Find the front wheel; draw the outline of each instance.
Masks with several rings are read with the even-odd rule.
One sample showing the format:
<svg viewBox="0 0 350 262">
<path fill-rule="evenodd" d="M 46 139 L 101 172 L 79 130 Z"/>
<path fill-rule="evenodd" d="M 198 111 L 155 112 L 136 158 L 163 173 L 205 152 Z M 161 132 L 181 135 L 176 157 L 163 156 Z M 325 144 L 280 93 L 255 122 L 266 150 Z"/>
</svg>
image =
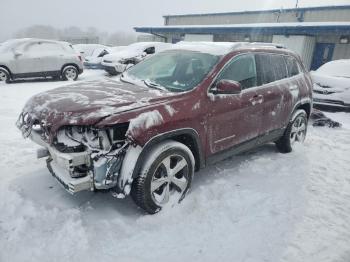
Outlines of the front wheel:
<svg viewBox="0 0 350 262">
<path fill-rule="evenodd" d="M 295 143 L 303 143 L 305 139 L 307 130 L 307 126 L 308 120 L 307 115 L 305 111 L 301 109 L 296 111 L 293 115 L 291 120 L 288 125 L 283 136 L 276 142 L 276 146 L 278 150 L 282 153 L 287 153 L 291 152 Z"/>
<path fill-rule="evenodd" d="M 77 68 L 74 66 L 66 66 L 62 71 L 62 76 L 63 80 L 70 81 L 76 81 L 77 79 L 79 74 Z"/>
<path fill-rule="evenodd" d="M 131 193 L 132 197 L 137 205 L 149 213 L 152 214 L 159 212 L 164 206 L 173 203 L 180 202 L 185 196 L 191 184 L 194 171 L 194 158 L 192 152 L 188 147 L 181 143 L 173 141 L 165 141 L 152 149 L 145 161 L 138 177 L 133 181 Z"/>
</svg>

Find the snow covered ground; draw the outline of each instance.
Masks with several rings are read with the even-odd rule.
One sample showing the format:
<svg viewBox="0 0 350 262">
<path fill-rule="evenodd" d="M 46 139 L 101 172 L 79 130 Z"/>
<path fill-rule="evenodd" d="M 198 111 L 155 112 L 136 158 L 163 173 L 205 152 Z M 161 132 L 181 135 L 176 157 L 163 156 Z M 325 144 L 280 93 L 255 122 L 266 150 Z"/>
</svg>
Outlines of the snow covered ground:
<svg viewBox="0 0 350 262">
<path fill-rule="evenodd" d="M 36 144 L 22 138 L 14 124 L 19 113 L 26 100 L 35 93 L 70 83 L 64 82 L 43 81 L 39 82 L 24 82 L 0 86 L 0 262 L 51 261 L 158 261 L 254 261 L 282 261 L 311 262 L 350 261 L 350 114 L 343 113 L 329 114 L 333 119 L 344 123 L 341 129 L 318 128 L 310 127 L 305 146 L 300 146 L 291 154 L 278 154 L 272 144 L 222 162 L 196 173 L 191 192 L 181 204 L 170 207 L 155 215 L 146 215 L 138 209 L 129 198 L 122 200 L 115 199 L 109 194 L 85 192 L 75 196 L 69 195 L 47 171 L 44 160 L 35 159 Z M 104 77 L 103 71 L 85 71 L 80 81 Z"/>
</svg>

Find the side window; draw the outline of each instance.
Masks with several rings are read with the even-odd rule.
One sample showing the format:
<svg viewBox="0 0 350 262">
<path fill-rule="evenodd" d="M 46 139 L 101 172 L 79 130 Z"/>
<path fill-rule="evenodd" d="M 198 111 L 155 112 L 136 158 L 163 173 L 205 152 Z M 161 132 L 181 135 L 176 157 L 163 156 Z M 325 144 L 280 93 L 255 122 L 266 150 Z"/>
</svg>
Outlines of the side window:
<svg viewBox="0 0 350 262">
<path fill-rule="evenodd" d="M 263 85 L 276 81 L 283 79 L 288 77 L 288 73 L 287 69 L 286 64 L 282 55 L 274 54 L 256 54 L 256 58 L 258 77 L 258 83 L 259 85 Z"/>
<path fill-rule="evenodd" d="M 300 73 L 300 70 L 297 62 L 295 58 L 290 56 L 286 56 L 288 57 L 285 57 L 286 65 L 287 65 L 288 73 L 290 77 L 297 75 Z"/>
<path fill-rule="evenodd" d="M 150 47 L 146 49 L 143 51 L 147 54 L 154 54 L 155 52 L 155 47 Z"/>
<path fill-rule="evenodd" d="M 242 87 L 242 89 L 246 89 L 257 85 L 257 78 L 255 62 L 254 55 L 249 54 L 247 55 L 242 55 L 238 57 L 233 59 L 222 71 L 217 79 L 217 81 L 225 79 L 230 80 L 236 81 L 240 83 Z"/>
<path fill-rule="evenodd" d="M 24 51 L 29 53 L 30 54 L 36 54 L 41 52 L 41 45 L 37 42 L 35 43 L 31 43 L 26 46 L 25 45 Z"/>
<path fill-rule="evenodd" d="M 54 43 L 37 42 L 35 43 L 29 44 L 26 48 L 26 50 L 24 50 L 30 54 L 36 54 L 45 55 L 49 54 L 58 53 L 59 51 L 63 51 L 63 48 L 60 46 Z"/>
<path fill-rule="evenodd" d="M 275 74 L 276 81 L 279 80 L 283 79 L 288 78 L 288 73 L 286 64 L 284 58 L 284 56 L 276 54 L 270 56 L 271 61 L 271 65 L 273 66 Z"/>
</svg>

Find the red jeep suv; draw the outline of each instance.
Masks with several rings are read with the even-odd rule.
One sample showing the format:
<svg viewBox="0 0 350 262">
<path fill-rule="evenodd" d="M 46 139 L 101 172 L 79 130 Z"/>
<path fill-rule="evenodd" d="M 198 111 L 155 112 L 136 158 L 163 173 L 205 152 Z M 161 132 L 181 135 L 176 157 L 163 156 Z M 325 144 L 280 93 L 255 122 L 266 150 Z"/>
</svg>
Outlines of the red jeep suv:
<svg viewBox="0 0 350 262">
<path fill-rule="evenodd" d="M 312 81 L 300 59 L 296 54 L 281 47 L 270 44 L 244 43 L 190 43 L 182 42 L 163 52 L 157 54 L 136 65 L 121 75 L 120 80 L 104 79 L 100 81 L 87 81 L 41 93 L 28 100 L 16 124 L 25 136 L 42 146 L 38 151 L 38 157 L 47 157 L 47 166 L 52 175 L 72 194 L 84 190 L 110 190 L 114 196 L 122 198 L 130 194 L 138 206 L 150 213 L 156 213 L 170 201 L 182 201 L 190 187 L 194 172 L 209 164 L 268 142 L 274 142 L 281 153 L 289 153 L 295 142 L 304 142 L 312 104 Z"/>
</svg>

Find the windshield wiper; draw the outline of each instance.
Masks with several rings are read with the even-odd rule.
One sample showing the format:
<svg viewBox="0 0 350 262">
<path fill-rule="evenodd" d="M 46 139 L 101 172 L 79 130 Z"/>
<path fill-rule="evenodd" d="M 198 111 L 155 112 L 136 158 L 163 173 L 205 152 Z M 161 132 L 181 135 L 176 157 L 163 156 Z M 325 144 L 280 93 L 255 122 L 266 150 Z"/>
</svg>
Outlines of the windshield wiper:
<svg viewBox="0 0 350 262">
<path fill-rule="evenodd" d="M 148 79 L 144 80 L 142 80 L 147 87 L 153 88 L 161 90 L 164 90 L 164 87 L 156 83 L 151 81 Z"/>
</svg>

